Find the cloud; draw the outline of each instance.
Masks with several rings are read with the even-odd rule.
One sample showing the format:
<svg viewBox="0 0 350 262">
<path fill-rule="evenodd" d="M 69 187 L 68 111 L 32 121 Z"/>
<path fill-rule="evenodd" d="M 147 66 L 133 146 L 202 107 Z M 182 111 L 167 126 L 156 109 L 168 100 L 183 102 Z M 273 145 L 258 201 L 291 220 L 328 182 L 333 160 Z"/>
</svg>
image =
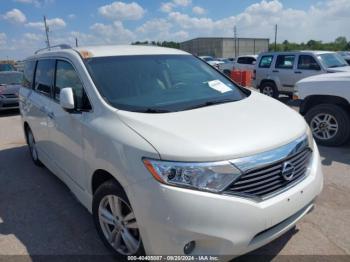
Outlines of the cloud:
<svg viewBox="0 0 350 262">
<path fill-rule="evenodd" d="M 113 44 L 127 44 L 135 40 L 135 34 L 131 31 L 125 28 L 122 22 L 118 21 L 114 21 L 112 24 L 108 24 L 108 25 L 101 23 L 97 23 L 93 24 L 90 28 L 93 32 L 101 37 L 103 37 L 102 39 L 104 43 Z"/>
<path fill-rule="evenodd" d="M 68 17 L 70 19 L 75 19 L 76 17 L 76 15 L 74 14 L 69 14 Z"/>
<path fill-rule="evenodd" d="M 170 2 L 162 2 L 161 4 L 160 11 L 167 13 L 169 13 L 173 11 L 176 7 L 186 7 L 192 4 L 192 0 L 173 0 Z"/>
<path fill-rule="evenodd" d="M 43 5 L 52 3 L 56 0 L 12 0 L 15 2 L 25 4 L 32 4 L 36 7 L 42 7 Z"/>
<path fill-rule="evenodd" d="M 176 5 L 185 7 L 191 5 L 192 1 L 190 0 L 173 0 L 173 1 Z"/>
<path fill-rule="evenodd" d="M 145 10 L 138 4 L 134 2 L 130 3 L 130 4 L 122 2 L 113 2 L 111 4 L 99 7 L 98 10 L 99 14 L 109 19 L 121 21 L 126 20 L 137 20 L 141 19 L 144 15 L 145 14 Z"/>
<path fill-rule="evenodd" d="M 13 23 L 25 23 L 27 19 L 25 15 L 20 10 L 15 8 L 7 12 L 6 14 L 2 15 L 2 18 Z"/>
<path fill-rule="evenodd" d="M 26 33 L 23 35 L 26 40 L 30 41 L 34 41 L 34 42 L 38 41 L 42 41 L 43 39 L 43 35 L 39 34 L 31 33 Z"/>
<path fill-rule="evenodd" d="M 192 8 L 192 12 L 195 14 L 200 15 L 204 15 L 206 12 L 207 11 L 203 8 L 199 6 L 195 6 Z"/>
<path fill-rule="evenodd" d="M 47 19 L 47 25 L 48 25 L 50 30 L 55 29 L 60 29 L 66 27 L 66 22 L 61 18 L 55 18 L 51 19 Z M 42 30 L 44 30 L 44 22 L 30 22 L 24 25 L 27 27 Z"/>
<path fill-rule="evenodd" d="M 174 25 L 189 32 L 190 37 L 210 36 L 233 37 L 233 25 L 237 26 L 239 37 L 251 37 L 274 38 L 274 26 L 278 23 L 278 41 L 281 42 L 286 39 L 290 41 L 300 42 L 312 39 L 319 39 L 325 41 L 332 41 L 338 36 L 342 35 L 349 36 L 350 30 L 348 26 L 350 23 L 350 1 L 346 0 L 325 0 L 306 10 L 303 10 L 284 7 L 282 1 L 274 0 L 269 1 L 263 0 L 249 6 L 242 12 L 234 16 L 230 16 L 215 20 L 209 17 L 196 17 L 180 12 L 170 12 L 167 18 Z"/>
<path fill-rule="evenodd" d="M 161 5 L 160 10 L 163 12 L 167 13 L 172 12 L 173 9 L 176 5 L 172 2 L 165 2 L 161 3 Z"/>
<path fill-rule="evenodd" d="M 7 37 L 6 33 L 0 32 L 0 48 L 3 47 L 5 47 L 7 43 Z"/>
</svg>

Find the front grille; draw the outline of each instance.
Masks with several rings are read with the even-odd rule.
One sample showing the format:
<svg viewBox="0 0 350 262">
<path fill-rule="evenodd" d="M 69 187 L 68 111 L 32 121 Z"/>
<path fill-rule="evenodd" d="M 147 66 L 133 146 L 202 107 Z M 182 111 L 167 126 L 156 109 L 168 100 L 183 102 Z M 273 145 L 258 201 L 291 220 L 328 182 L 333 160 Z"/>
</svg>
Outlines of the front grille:
<svg viewBox="0 0 350 262">
<path fill-rule="evenodd" d="M 284 159 L 269 165 L 251 170 L 246 172 L 241 175 L 239 179 L 232 183 L 225 192 L 231 194 L 237 194 L 244 195 L 248 197 L 257 198 L 266 198 L 270 195 L 282 190 L 287 187 L 295 183 L 305 177 L 307 168 L 311 158 L 312 152 L 309 148 L 305 148 L 305 149 L 295 154 Z M 292 179 L 288 181 L 283 177 L 282 173 L 283 165 L 287 161 L 293 164 L 295 168 L 294 171 L 294 175 Z"/>
<path fill-rule="evenodd" d="M 2 106 L 7 108 L 14 107 L 19 107 L 19 103 L 6 103 L 8 104 L 3 104 Z"/>
<path fill-rule="evenodd" d="M 15 94 L 2 94 L 2 96 L 4 96 L 6 98 L 17 98 L 19 97 Z"/>
</svg>

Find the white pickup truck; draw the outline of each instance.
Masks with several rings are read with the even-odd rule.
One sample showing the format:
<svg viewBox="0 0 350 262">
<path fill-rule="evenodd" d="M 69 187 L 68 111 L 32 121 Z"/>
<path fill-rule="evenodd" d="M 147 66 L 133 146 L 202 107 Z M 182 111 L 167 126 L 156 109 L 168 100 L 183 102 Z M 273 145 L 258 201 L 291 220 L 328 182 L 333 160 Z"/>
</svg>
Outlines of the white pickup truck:
<svg viewBox="0 0 350 262">
<path fill-rule="evenodd" d="M 300 113 L 304 115 L 313 133 L 314 138 L 319 144 L 329 146 L 339 146 L 347 142 L 350 136 L 350 73 L 333 73 L 331 74 L 323 74 L 306 78 L 300 81 L 296 84 L 297 90 L 297 97 L 302 100 L 300 108 Z"/>
</svg>

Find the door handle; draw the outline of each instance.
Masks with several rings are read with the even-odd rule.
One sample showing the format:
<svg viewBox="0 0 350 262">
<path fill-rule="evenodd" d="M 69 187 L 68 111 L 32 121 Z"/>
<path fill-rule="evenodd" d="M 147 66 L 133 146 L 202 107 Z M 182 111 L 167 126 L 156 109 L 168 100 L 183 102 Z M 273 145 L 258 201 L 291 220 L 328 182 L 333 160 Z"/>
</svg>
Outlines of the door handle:
<svg viewBox="0 0 350 262">
<path fill-rule="evenodd" d="M 273 70 L 272 72 L 276 73 L 280 71 L 278 70 Z"/>
<path fill-rule="evenodd" d="M 52 112 L 48 112 L 47 114 L 50 119 L 54 119 L 55 118 L 55 114 Z"/>
<path fill-rule="evenodd" d="M 302 72 L 300 71 L 296 71 L 293 73 L 298 74 L 302 74 Z"/>
</svg>

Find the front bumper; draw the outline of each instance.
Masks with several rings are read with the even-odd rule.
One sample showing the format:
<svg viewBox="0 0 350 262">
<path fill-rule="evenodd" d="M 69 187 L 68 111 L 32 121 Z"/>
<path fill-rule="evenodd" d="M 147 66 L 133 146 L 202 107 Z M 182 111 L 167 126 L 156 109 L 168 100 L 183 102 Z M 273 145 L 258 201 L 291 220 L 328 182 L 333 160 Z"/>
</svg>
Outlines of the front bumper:
<svg viewBox="0 0 350 262">
<path fill-rule="evenodd" d="M 148 255 L 184 255 L 184 246 L 191 241 L 196 241 L 196 247 L 190 255 L 225 255 L 236 256 L 246 253 L 270 242 L 290 229 L 307 213 L 312 209 L 315 197 L 321 192 L 323 185 L 323 177 L 318 150 L 315 144 L 308 177 L 288 190 L 270 199 L 260 202 L 245 198 L 216 194 L 185 189 L 163 185 L 151 178 L 141 184 L 135 184 L 130 186 L 131 195 L 130 200 L 137 218 L 145 249 Z"/>
<path fill-rule="evenodd" d="M 19 99 L 17 98 L 0 98 L 0 110 L 14 109 L 18 109 L 19 107 Z"/>
</svg>

